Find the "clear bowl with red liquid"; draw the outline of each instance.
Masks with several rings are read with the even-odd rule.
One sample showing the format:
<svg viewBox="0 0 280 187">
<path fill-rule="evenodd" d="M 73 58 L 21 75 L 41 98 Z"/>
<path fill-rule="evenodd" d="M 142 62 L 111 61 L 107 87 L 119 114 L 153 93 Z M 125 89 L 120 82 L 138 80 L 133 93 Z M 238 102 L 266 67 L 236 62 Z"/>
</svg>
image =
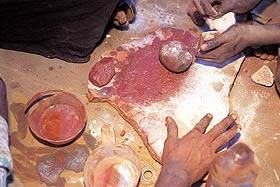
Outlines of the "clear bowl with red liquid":
<svg viewBox="0 0 280 187">
<path fill-rule="evenodd" d="M 114 132 L 113 128 L 109 125 L 104 125 L 101 130 L 102 145 L 95 149 L 87 159 L 84 168 L 84 182 L 86 187 L 136 187 L 139 181 L 140 177 L 140 166 L 139 159 L 137 155 L 134 150 L 127 145 L 115 142 Z"/>
<path fill-rule="evenodd" d="M 86 115 L 85 108 L 83 104 L 75 95 L 59 90 L 52 90 L 48 91 L 42 92 L 36 94 L 26 103 L 25 112 L 27 116 L 29 127 L 32 133 L 40 142 L 55 145 L 63 145 L 71 142 L 78 138 L 81 134 L 86 124 Z"/>
</svg>

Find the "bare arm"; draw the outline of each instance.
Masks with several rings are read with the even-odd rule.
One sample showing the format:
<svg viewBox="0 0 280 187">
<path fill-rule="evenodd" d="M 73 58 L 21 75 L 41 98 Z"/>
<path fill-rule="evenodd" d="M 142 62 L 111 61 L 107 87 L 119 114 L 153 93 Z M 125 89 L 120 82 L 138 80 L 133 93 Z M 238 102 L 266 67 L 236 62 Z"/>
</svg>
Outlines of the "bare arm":
<svg viewBox="0 0 280 187">
<path fill-rule="evenodd" d="M 190 177 L 189 177 L 190 175 L 184 171 L 179 169 L 180 167 L 180 166 L 178 167 L 175 162 L 174 164 L 162 167 L 161 171 L 156 183 L 155 187 L 163 187 L 167 185 L 169 186 L 180 187 L 187 187 L 191 186 L 192 183 Z"/>
<path fill-rule="evenodd" d="M 250 37 L 249 46 L 258 46 L 274 44 L 280 44 L 280 24 L 270 24 L 265 25 L 252 25 L 248 26 L 248 34 L 253 35 Z"/>
</svg>

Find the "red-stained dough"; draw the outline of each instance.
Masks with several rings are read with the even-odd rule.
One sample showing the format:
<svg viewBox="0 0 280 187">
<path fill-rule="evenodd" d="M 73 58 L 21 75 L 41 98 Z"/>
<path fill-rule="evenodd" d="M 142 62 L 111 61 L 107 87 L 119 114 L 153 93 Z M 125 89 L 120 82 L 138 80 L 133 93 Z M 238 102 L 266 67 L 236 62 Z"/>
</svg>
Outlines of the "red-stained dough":
<svg viewBox="0 0 280 187">
<path fill-rule="evenodd" d="M 111 80 L 115 74 L 114 59 L 115 58 L 109 57 L 105 57 L 96 63 L 92 68 L 89 74 L 89 79 L 91 83 L 98 87 L 102 87 L 108 84 Z"/>
<path fill-rule="evenodd" d="M 165 67 L 170 71 L 176 73 L 181 73 L 185 71 L 190 67 L 194 60 L 194 54 L 192 54 L 190 53 L 188 48 L 182 43 L 178 41 L 172 41 L 169 43 L 165 44 L 161 47 L 159 57 L 160 61 L 164 67 Z"/>
</svg>

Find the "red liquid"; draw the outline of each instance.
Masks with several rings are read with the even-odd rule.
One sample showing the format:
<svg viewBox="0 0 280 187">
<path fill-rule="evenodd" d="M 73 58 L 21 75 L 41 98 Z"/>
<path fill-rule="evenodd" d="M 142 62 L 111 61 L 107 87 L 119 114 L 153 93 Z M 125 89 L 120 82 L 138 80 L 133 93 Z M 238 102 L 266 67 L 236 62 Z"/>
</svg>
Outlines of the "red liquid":
<svg viewBox="0 0 280 187">
<path fill-rule="evenodd" d="M 131 187 L 136 186 L 136 185 L 138 181 L 137 173 L 137 169 L 135 165 L 130 161 L 125 159 L 115 158 L 106 158 L 99 162 L 94 171 L 92 178 L 94 182 L 93 182 L 95 187 Z"/>
<path fill-rule="evenodd" d="M 75 108 L 71 106 L 62 104 L 58 104 L 50 107 L 43 112 L 40 118 L 39 123 L 41 127 L 40 131 L 43 136 L 51 140 L 57 141 L 58 140 L 63 140 L 71 137 L 71 136 L 79 131 L 80 127 L 79 122 L 80 124 L 80 119 L 78 113 L 77 113 Z"/>
</svg>

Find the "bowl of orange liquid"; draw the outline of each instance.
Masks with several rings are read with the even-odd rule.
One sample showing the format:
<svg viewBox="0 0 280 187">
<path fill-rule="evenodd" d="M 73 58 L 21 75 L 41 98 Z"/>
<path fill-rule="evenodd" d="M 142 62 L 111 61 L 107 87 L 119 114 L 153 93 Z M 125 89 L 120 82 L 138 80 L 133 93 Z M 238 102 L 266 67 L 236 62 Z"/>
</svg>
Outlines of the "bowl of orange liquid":
<svg viewBox="0 0 280 187">
<path fill-rule="evenodd" d="M 84 105 L 81 102 L 75 95 L 59 90 L 52 90 L 35 94 L 26 104 L 25 111 L 29 124 L 29 128 L 33 135 L 41 141 L 41 142 L 56 145 L 63 145 L 71 142 L 78 138 L 81 134 L 85 126 L 86 122 L 86 114 Z"/>
</svg>

